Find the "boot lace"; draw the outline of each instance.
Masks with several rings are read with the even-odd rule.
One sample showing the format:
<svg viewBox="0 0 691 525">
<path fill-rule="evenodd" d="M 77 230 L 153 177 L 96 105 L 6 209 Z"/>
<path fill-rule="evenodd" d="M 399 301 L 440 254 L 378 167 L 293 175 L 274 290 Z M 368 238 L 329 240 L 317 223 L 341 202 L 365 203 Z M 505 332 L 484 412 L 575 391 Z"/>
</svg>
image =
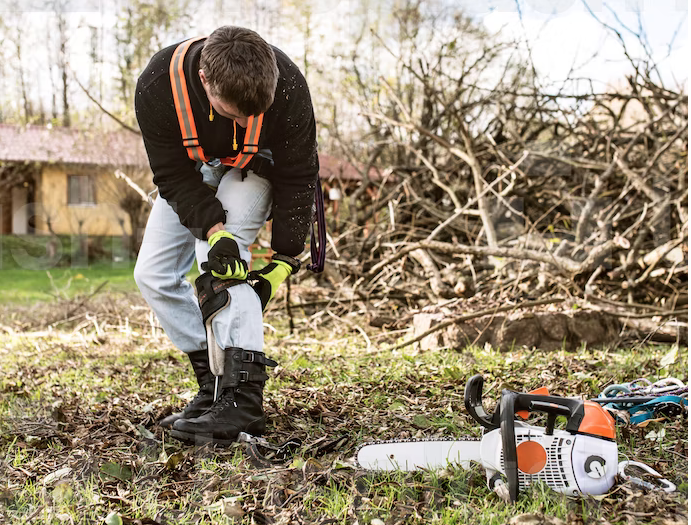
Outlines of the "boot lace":
<svg viewBox="0 0 691 525">
<path fill-rule="evenodd" d="M 226 408 L 232 405 L 237 409 L 237 404 L 235 398 L 235 388 L 229 388 L 224 390 L 217 400 L 216 400 L 208 410 L 207 413 L 214 414 L 214 415 Z"/>
<path fill-rule="evenodd" d="M 188 404 L 186 408 L 193 406 L 196 402 L 205 396 L 209 395 L 209 392 L 205 392 L 201 386 L 197 393 L 194 397 Z"/>
</svg>

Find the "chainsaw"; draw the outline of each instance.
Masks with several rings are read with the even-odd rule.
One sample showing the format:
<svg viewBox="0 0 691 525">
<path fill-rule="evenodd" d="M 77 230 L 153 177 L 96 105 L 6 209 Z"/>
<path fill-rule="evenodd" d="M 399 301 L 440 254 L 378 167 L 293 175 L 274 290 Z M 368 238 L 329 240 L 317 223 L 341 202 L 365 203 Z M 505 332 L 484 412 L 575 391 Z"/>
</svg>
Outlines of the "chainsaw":
<svg viewBox="0 0 691 525">
<path fill-rule="evenodd" d="M 475 375 L 468 382 L 465 389 L 464 402 L 466 410 L 484 429 L 483 438 L 376 441 L 362 445 L 357 452 L 357 462 L 363 469 L 388 471 L 395 470 L 407 471 L 443 468 L 453 462 L 468 470 L 472 462 L 478 462 L 485 470 L 489 488 L 505 495 L 510 502 L 516 501 L 519 492 L 535 481 L 541 480 L 554 490 L 569 495 L 591 494 L 596 495 L 607 493 L 614 484 L 617 474 L 627 477 L 619 470 L 615 423 L 611 415 L 597 403 L 573 398 L 550 396 L 545 388 L 528 393 L 503 390 L 499 404 L 491 416 L 484 410 L 482 402 L 483 376 Z M 517 414 L 522 420 L 537 412 L 547 414 L 547 427 L 532 426 L 514 418 Z M 567 419 L 564 429 L 555 429 L 556 420 L 560 415 Z M 666 480 L 662 480 L 665 492 L 675 490 L 675 486 Z M 620 469 L 634 462 L 625 462 Z"/>
</svg>

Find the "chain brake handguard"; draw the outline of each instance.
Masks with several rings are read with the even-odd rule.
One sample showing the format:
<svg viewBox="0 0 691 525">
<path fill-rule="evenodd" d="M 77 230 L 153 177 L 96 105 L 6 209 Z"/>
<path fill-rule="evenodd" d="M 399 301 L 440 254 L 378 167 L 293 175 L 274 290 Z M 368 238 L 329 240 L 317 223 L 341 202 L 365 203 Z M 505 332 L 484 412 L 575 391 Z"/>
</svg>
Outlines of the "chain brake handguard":
<svg viewBox="0 0 691 525">
<path fill-rule="evenodd" d="M 464 404 L 466 409 L 473 419 L 483 427 L 488 430 L 493 430 L 500 427 L 500 421 L 499 412 L 500 407 L 498 404 L 491 418 L 485 410 L 482 403 L 482 398 L 484 379 L 481 374 L 476 374 L 467 381 L 464 393 Z"/>
</svg>

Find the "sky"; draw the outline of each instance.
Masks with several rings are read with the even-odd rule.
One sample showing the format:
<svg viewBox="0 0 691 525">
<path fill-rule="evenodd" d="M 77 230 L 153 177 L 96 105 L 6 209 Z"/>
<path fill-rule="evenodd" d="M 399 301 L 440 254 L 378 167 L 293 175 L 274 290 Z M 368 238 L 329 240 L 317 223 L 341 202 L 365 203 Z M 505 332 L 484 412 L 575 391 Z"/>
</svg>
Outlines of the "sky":
<svg viewBox="0 0 691 525">
<path fill-rule="evenodd" d="M 521 13 L 516 9 L 495 9 L 477 15 L 488 30 L 518 37 L 528 41 L 537 70 L 547 78 L 557 81 L 565 77 L 572 66 L 578 67 L 579 76 L 596 79 L 602 88 L 621 79 L 632 68 L 621 51 L 622 47 L 615 34 L 603 27 L 587 10 L 582 0 L 521 0 Z M 688 45 L 688 3 L 675 0 L 620 0 L 616 1 L 588 0 L 588 4 L 597 18 L 620 29 L 632 56 L 642 56 L 642 48 L 636 37 L 617 23 L 614 13 L 624 25 L 637 32 L 640 21 L 646 33 L 653 56 L 660 66 L 661 76 L 668 87 L 684 83 L 688 77 L 689 50 Z"/>
<path fill-rule="evenodd" d="M 614 34 L 603 27 L 584 7 L 586 1 L 596 17 L 619 28 L 632 55 L 642 57 L 642 49 L 635 36 L 627 32 L 616 19 L 635 30 L 640 22 L 645 30 L 653 55 L 660 65 L 660 73 L 667 87 L 685 86 L 688 78 L 688 0 L 427 0 L 425 6 L 460 5 L 491 33 L 523 41 L 544 84 L 557 83 L 575 66 L 577 76 L 595 79 L 596 89 L 606 90 L 607 86 L 621 82 L 625 74 L 631 69 Z M 70 47 L 70 64 L 83 81 L 88 72 L 91 31 L 89 25 L 113 26 L 117 7 L 128 0 L 71 0 L 68 6 L 71 30 Z M 337 46 L 338 39 L 358 29 L 363 20 L 353 15 L 357 3 L 350 0 L 312 0 L 313 33 L 311 54 L 329 53 Z M 220 0 L 201 0 L 190 23 L 190 35 L 181 35 L 181 39 L 208 33 L 219 25 L 240 19 L 252 28 L 252 19 L 242 7 L 242 0 L 225 0 L 222 14 L 211 15 Z M 46 29 L 49 23 L 51 0 L 26 0 L 19 3 L 23 12 L 21 22 L 32 37 L 26 59 L 32 60 L 30 54 L 32 45 L 45 56 Z M 270 41 L 280 47 L 300 65 L 304 41 L 293 26 L 294 22 L 282 16 L 277 16 L 277 27 L 271 27 Z M 37 61 L 32 88 L 45 92 L 50 84 L 43 59 Z M 371 0 L 372 7 L 366 17 L 371 23 L 381 16 L 381 2 Z M 0 17 L 6 15 L 13 0 L 0 0 Z M 75 105 L 89 103 L 75 87 Z"/>
</svg>

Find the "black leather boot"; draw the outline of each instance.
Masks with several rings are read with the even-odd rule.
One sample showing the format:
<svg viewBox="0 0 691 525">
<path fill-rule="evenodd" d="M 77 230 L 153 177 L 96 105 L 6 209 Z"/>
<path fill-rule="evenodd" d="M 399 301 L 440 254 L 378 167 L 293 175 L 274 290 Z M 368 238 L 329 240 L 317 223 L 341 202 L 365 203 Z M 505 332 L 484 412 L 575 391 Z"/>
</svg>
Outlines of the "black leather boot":
<svg viewBox="0 0 691 525">
<path fill-rule="evenodd" d="M 258 437 L 266 431 L 266 423 L 262 406 L 264 382 L 269 378 L 265 371 L 267 366 L 273 367 L 277 366 L 277 362 L 265 357 L 262 352 L 249 351 L 238 348 L 225 348 L 224 375 L 220 378 L 219 397 L 207 411 L 199 417 L 176 420 L 170 435 L 185 442 L 196 444 L 212 443 L 222 445 L 229 445 L 236 441 L 239 433 L 245 432 Z"/>
<path fill-rule="evenodd" d="M 194 418 L 201 415 L 212 406 L 213 401 L 214 383 L 215 379 L 209 368 L 209 362 L 207 350 L 203 350 L 187 354 L 191 363 L 199 385 L 199 390 L 197 394 L 181 412 L 174 413 L 166 417 L 159 422 L 160 426 L 167 429 L 171 429 L 176 420 L 187 418 Z"/>
</svg>

